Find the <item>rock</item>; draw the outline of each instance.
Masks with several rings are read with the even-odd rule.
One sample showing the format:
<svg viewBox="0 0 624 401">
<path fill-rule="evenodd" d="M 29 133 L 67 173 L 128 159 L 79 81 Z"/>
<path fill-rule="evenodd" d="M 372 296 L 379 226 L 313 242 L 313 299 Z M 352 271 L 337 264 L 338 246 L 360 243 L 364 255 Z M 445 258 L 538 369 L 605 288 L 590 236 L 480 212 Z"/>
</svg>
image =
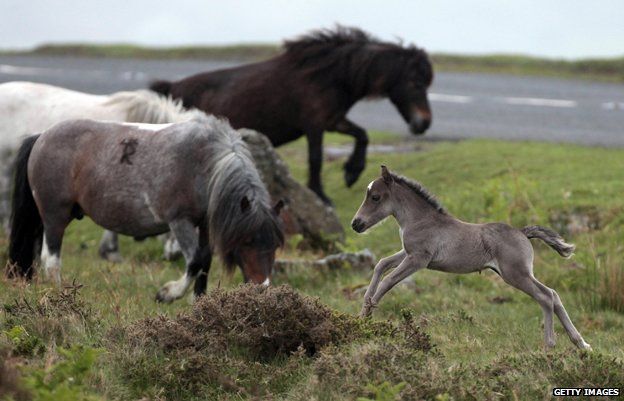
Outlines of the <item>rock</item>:
<svg viewBox="0 0 624 401">
<path fill-rule="evenodd" d="M 335 243 L 344 241 L 344 231 L 336 214 L 332 208 L 327 206 L 310 190 L 293 179 L 286 164 L 276 152 L 268 139 L 263 135 L 255 131 L 247 129 L 238 130 L 250 149 L 257 167 L 270 194 L 275 202 L 280 199 L 285 201 L 286 206 L 282 212 L 286 235 L 301 234 L 304 239 L 304 245 L 314 248 L 318 248 L 331 251 L 336 249 Z"/>
<path fill-rule="evenodd" d="M 330 255 L 324 258 L 316 260 L 306 260 L 302 259 L 288 260 L 277 260 L 274 267 L 276 271 L 283 271 L 295 267 L 302 267 L 319 269 L 324 270 L 330 270 L 344 268 L 349 268 L 359 270 L 369 271 L 374 268 L 376 261 L 375 255 L 368 249 L 354 253 L 350 253 L 344 252 Z"/>
</svg>

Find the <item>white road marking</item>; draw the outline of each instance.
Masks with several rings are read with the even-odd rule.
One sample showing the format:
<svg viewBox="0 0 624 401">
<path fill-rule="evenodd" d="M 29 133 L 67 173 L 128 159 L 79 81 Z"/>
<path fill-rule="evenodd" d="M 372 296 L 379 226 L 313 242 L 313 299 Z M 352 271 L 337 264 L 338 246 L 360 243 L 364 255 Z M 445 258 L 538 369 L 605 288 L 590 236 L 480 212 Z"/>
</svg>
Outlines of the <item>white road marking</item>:
<svg viewBox="0 0 624 401">
<path fill-rule="evenodd" d="M 0 73 L 10 74 L 15 75 L 55 75 L 63 73 L 62 69 L 41 68 L 37 67 L 25 67 L 9 65 L 4 64 L 0 64 Z"/>
<path fill-rule="evenodd" d="M 615 102 L 611 101 L 613 102 L 606 102 L 601 105 L 603 109 L 608 110 L 624 110 L 624 102 Z"/>
<path fill-rule="evenodd" d="M 463 104 L 470 103 L 474 100 L 471 96 L 459 95 L 446 94 L 434 93 L 429 93 L 428 96 L 430 101 L 438 102 L 459 103 Z"/>
<path fill-rule="evenodd" d="M 577 106 L 577 102 L 572 100 L 557 99 L 535 98 L 513 97 L 506 97 L 502 99 L 506 104 L 519 105 L 542 106 L 549 107 L 572 108 Z"/>
</svg>

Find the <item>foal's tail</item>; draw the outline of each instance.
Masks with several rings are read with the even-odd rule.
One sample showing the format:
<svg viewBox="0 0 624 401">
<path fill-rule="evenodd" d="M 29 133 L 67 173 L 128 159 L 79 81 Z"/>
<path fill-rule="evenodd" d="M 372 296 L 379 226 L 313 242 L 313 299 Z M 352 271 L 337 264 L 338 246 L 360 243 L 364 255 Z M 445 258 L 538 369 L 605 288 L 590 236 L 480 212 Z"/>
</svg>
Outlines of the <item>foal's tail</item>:
<svg viewBox="0 0 624 401">
<path fill-rule="evenodd" d="M 152 91 L 165 96 L 169 96 L 171 92 L 171 88 L 172 84 L 170 81 L 161 80 L 151 81 L 149 88 Z"/>
<path fill-rule="evenodd" d="M 20 146 L 15 162 L 14 170 L 15 174 L 12 200 L 11 225 L 9 251 L 9 263 L 7 267 L 7 276 L 12 277 L 16 274 L 15 267 L 20 275 L 28 279 L 32 279 L 33 271 L 32 267 L 36 242 L 41 239 L 43 232 L 43 223 L 33 197 L 27 174 L 28 161 L 34 145 L 40 135 L 34 135 L 25 139 Z"/>
<path fill-rule="evenodd" d="M 529 238 L 537 238 L 543 241 L 556 251 L 563 257 L 568 258 L 572 255 L 575 249 L 575 245 L 567 243 L 565 241 L 557 232 L 545 227 L 535 225 L 533 226 L 527 226 L 521 229 L 522 233 L 526 235 Z"/>
</svg>

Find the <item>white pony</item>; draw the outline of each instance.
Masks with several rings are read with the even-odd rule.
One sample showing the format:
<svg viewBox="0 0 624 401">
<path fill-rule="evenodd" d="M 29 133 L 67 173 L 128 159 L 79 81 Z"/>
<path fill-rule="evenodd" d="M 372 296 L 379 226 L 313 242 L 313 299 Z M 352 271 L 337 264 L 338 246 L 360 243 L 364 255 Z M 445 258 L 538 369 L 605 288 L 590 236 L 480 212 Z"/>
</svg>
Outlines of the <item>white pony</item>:
<svg viewBox="0 0 624 401">
<path fill-rule="evenodd" d="M 179 101 L 163 97 L 149 90 L 142 90 L 118 92 L 108 95 L 97 95 L 84 93 L 50 85 L 30 82 L 8 82 L 0 84 L 0 149 L 5 156 L 13 152 L 26 136 L 41 132 L 62 121 L 70 119 L 89 119 L 122 122 L 160 124 L 186 121 L 205 113 L 195 109 L 187 111 Z M 4 170 L 0 182 L 0 217 L 4 220 L 8 220 L 11 167 L 9 162 L 7 166 L 0 166 Z M 101 256 L 112 261 L 120 261 L 116 233 L 105 231 L 99 250 Z M 170 258 L 178 250 L 175 241 L 168 241 L 165 247 L 165 257 Z"/>
</svg>

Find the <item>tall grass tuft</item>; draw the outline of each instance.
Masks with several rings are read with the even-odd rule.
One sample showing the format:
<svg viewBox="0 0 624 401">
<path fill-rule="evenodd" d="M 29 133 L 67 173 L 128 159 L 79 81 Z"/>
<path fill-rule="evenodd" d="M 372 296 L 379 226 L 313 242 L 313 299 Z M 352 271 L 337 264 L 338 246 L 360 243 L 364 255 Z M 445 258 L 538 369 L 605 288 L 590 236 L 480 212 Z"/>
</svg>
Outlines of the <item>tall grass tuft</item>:
<svg viewBox="0 0 624 401">
<path fill-rule="evenodd" d="M 624 266 L 622 266 L 621 261 L 616 255 L 623 253 L 621 245 L 618 252 L 605 254 L 597 251 L 594 243 L 591 243 L 589 249 L 588 256 L 591 260 L 587 264 L 587 284 L 586 291 L 582 292 L 585 302 L 593 310 L 612 310 L 620 313 L 624 313 Z"/>
</svg>

